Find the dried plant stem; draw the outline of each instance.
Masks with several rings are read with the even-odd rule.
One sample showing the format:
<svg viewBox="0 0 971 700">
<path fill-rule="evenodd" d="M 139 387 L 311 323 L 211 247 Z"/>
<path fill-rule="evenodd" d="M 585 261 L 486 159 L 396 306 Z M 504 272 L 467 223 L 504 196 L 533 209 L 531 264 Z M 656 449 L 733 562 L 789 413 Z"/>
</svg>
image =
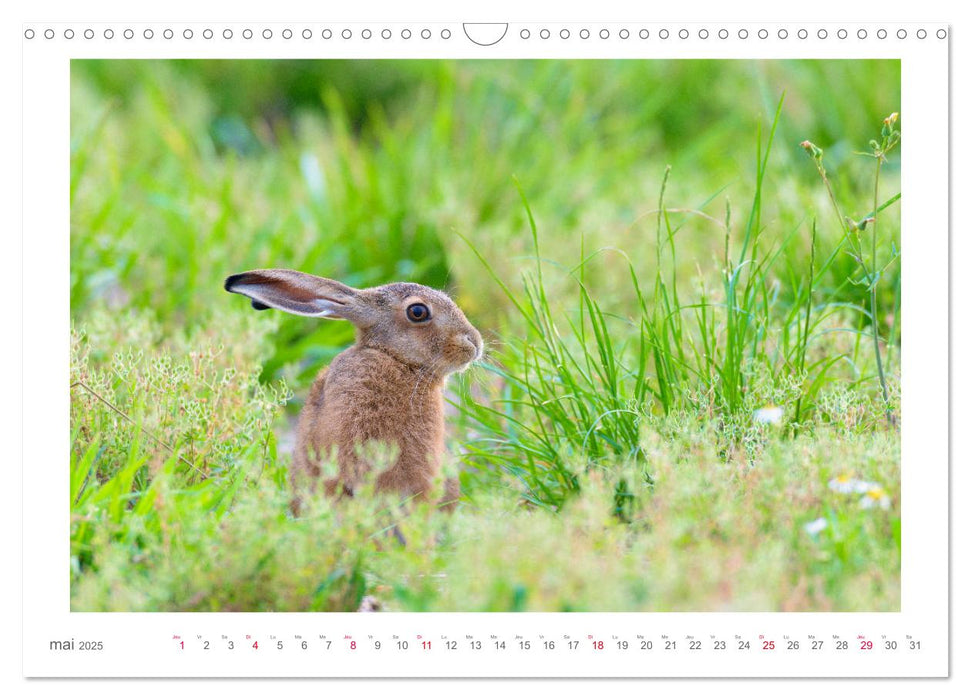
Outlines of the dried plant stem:
<svg viewBox="0 0 971 700">
<path fill-rule="evenodd" d="M 877 300 L 877 287 L 882 273 L 877 256 L 877 216 L 880 211 L 899 198 L 899 194 L 881 205 L 879 201 L 879 188 L 882 165 L 888 152 L 899 143 L 900 133 L 894 127 L 898 118 L 896 111 L 885 119 L 880 142 L 871 140 L 872 152 L 859 154 L 876 158 L 876 168 L 873 195 L 873 211 L 860 222 L 852 221 L 843 216 L 822 162 L 823 151 L 808 140 L 800 144 L 812 159 L 823 182 L 840 223 L 844 236 L 853 248 L 854 258 L 860 267 L 869 293 L 869 305 L 874 353 L 887 422 L 892 426 L 896 424 L 891 408 L 881 352 Z M 868 265 L 861 234 L 870 225 L 870 252 Z M 823 268 L 829 265 L 828 260 Z"/>
<path fill-rule="evenodd" d="M 85 383 L 79 380 L 70 385 L 71 390 L 79 386 L 118 415 L 136 427 L 148 437 L 159 444 L 173 454 L 175 454 L 180 461 L 194 470 L 204 477 L 209 476 L 191 462 L 186 459 L 181 455 L 177 453 L 176 448 L 157 437 L 149 431 L 144 428 L 137 422 Z"/>
</svg>

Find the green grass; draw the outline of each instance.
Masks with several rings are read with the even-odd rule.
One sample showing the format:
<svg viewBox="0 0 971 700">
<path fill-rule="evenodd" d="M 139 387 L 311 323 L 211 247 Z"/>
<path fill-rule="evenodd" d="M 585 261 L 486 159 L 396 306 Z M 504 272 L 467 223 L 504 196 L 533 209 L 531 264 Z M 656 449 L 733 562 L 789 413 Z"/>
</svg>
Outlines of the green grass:
<svg viewBox="0 0 971 700">
<path fill-rule="evenodd" d="M 899 61 L 751 62 L 87 62 L 72 64 L 71 592 L 73 610 L 355 610 L 366 594 L 390 610 L 896 610 L 900 604 L 899 339 L 900 335 L 899 162 L 891 150 L 900 134 L 882 121 L 899 107 Z M 250 312 L 220 288 L 226 273 L 271 266 L 298 268 L 362 286 L 405 278 L 450 289 L 487 340 L 487 358 L 449 384 L 449 472 L 461 474 L 465 499 L 454 516 L 365 498 L 338 505 L 318 501 L 299 519 L 287 513 L 292 420 L 314 373 L 354 338 L 348 324 Z M 396 523 L 409 543 L 403 548 L 389 532 Z"/>
</svg>

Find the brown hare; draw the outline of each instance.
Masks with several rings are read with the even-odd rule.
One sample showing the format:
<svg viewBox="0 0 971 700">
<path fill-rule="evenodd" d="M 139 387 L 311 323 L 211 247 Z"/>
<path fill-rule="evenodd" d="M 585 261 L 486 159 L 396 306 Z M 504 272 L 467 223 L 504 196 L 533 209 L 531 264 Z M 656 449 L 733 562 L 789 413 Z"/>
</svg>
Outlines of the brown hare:
<svg viewBox="0 0 971 700">
<path fill-rule="evenodd" d="M 415 283 L 394 283 L 367 289 L 356 289 L 336 281 L 286 269 L 267 269 L 245 272 L 227 277 L 224 289 L 247 296 L 256 310 L 272 308 L 303 316 L 348 320 L 356 326 L 356 344 L 337 355 L 316 377 L 299 417 L 291 481 L 295 489 L 293 509 L 299 511 L 303 486 L 320 480 L 320 460 L 336 457 L 339 475 L 324 482 L 328 495 L 352 496 L 375 468 L 364 449 L 370 442 L 390 447 L 391 464 L 374 479 L 375 491 L 410 498 L 429 499 L 439 478 L 444 454 L 444 385 L 447 375 L 464 369 L 482 355 L 482 337 L 447 294 Z M 451 508 L 459 496 L 457 479 L 447 479 L 442 504 Z"/>
</svg>

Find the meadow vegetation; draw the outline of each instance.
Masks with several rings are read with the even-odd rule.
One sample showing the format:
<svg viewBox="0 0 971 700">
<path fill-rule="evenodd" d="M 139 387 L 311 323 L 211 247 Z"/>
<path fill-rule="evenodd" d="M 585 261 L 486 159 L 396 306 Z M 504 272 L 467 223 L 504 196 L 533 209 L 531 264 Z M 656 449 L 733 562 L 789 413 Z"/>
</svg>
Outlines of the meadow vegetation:
<svg viewBox="0 0 971 700">
<path fill-rule="evenodd" d="M 897 610 L 900 605 L 900 372 L 899 61 L 369 61 L 74 61 L 72 65 L 71 178 L 71 604 L 74 611 L 354 611 L 368 595 L 386 611 Z M 221 289 L 225 275 L 257 267 L 291 267 L 363 287 L 405 279 L 448 289 L 486 338 L 486 358 L 448 383 L 449 474 L 461 476 L 464 499 L 455 513 L 366 499 L 313 503 L 297 518 L 288 511 L 293 422 L 315 372 L 354 340 L 351 324 L 254 311 Z"/>
</svg>

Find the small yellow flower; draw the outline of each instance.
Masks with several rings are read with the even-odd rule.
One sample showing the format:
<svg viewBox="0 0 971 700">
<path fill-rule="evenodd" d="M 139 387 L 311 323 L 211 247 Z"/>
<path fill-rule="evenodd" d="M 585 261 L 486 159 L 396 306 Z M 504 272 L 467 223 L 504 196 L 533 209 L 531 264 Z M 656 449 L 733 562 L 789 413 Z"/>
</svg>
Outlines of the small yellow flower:
<svg viewBox="0 0 971 700">
<path fill-rule="evenodd" d="M 862 494 L 859 504 L 862 508 L 867 509 L 878 507 L 883 510 L 888 510 L 891 503 L 890 497 L 882 486 L 878 484 L 858 479 L 851 474 L 843 474 L 832 479 L 828 483 L 829 489 L 838 493 L 847 494 Z"/>
<path fill-rule="evenodd" d="M 867 490 L 864 494 L 859 503 L 862 508 L 867 509 L 878 507 L 883 510 L 888 510 L 891 503 L 889 495 L 881 487 L 877 487 Z"/>
</svg>

